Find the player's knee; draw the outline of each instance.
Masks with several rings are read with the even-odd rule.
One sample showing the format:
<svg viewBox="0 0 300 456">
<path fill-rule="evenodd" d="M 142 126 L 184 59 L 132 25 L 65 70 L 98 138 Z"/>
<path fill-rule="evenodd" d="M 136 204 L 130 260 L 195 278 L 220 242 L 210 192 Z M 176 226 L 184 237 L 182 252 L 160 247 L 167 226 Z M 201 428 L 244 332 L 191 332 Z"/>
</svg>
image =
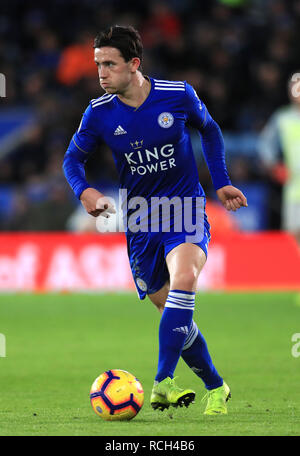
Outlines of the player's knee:
<svg viewBox="0 0 300 456">
<path fill-rule="evenodd" d="M 198 277 L 198 273 L 196 269 L 197 268 L 188 268 L 186 269 L 181 271 L 177 273 L 171 282 L 171 289 L 192 290 L 196 288 Z"/>
</svg>

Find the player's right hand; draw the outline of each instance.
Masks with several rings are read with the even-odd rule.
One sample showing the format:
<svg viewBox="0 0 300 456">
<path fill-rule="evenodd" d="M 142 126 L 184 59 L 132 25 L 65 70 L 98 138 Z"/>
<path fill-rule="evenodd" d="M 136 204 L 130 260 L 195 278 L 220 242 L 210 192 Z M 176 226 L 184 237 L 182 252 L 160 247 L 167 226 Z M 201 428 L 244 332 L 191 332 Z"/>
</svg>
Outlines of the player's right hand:
<svg viewBox="0 0 300 456">
<path fill-rule="evenodd" d="M 89 214 L 95 217 L 97 217 L 100 215 L 106 218 L 109 218 L 111 214 L 117 213 L 110 199 L 106 197 L 99 191 L 93 188 L 86 188 L 79 197 L 83 206 L 88 213 Z"/>
</svg>

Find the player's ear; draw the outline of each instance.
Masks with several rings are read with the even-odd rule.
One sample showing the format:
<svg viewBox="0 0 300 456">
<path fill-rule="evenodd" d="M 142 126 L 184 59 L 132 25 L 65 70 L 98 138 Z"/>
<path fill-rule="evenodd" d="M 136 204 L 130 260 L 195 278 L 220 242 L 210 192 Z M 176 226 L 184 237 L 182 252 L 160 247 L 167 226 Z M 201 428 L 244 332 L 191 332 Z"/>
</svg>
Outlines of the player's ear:
<svg viewBox="0 0 300 456">
<path fill-rule="evenodd" d="M 132 72 L 136 72 L 138 70 L 141 63 L 140 59 L 137 57 L 133 57 L 135 58 L 132 58 L 130 63 L 131 69 Z"/>
</svg>

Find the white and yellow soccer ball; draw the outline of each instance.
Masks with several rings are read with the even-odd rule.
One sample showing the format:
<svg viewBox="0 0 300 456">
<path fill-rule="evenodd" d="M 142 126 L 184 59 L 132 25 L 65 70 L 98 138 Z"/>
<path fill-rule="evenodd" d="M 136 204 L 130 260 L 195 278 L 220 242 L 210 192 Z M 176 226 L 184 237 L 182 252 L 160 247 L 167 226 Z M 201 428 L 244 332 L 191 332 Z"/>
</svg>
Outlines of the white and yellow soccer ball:
<svg viewBox="0 0 300 456">
<path fill-rule="evenodd" d="M 141 384 L 135 376 L 125 370 L 113 369 L 105 372 L 95 379 L 90 390 L 90 399 L 92 407 L 96 414 L 106 421 L 121 420 L 130 420 L 135 417 L 142 407 L 144 402 L 144 392 Z"/>
</svg>

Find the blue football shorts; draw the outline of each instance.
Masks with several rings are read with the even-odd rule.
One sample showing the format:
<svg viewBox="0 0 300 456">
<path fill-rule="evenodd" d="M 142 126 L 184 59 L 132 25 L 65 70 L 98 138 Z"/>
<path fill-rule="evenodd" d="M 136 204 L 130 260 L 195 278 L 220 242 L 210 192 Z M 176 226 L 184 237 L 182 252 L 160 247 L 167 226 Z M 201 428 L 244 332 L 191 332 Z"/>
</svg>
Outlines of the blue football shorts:
<svg viewBox="0 0 300 456">
<path fill-rule="evenodd" d="M 169 279 L 169 274 L 166 262 L 166 257 L 171 250 L 182 243 L 191 242 L 188 237 L 192 234 L 184 231 L 178 232 L 141 232 L 133 233 L 128 230 L 126 234 L 127 242 L 127 247 L 130 265 L 132 273 L 138 294 L 141 300 L 145 299 L 146 295 L 154 293 L 160 290 Z M 206 214 L 204 214 L 204 219 L 203 228 L 201 232 L 201 239 L 194 239 L 194 244 L 199 246 L 204 252 L 206 256 L 210 239 L 210 226 L 208 222 Z"/>
</svg>

